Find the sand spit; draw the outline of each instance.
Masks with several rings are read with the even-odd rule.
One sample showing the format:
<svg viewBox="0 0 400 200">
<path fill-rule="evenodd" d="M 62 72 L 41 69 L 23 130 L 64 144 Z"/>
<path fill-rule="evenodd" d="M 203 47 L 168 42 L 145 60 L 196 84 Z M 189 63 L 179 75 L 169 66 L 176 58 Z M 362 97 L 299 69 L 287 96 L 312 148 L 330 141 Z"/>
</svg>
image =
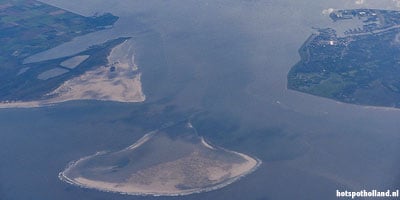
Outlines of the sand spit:
<svg viewBox="0 0 400 200">
<path fill-rule="evenodd" d="M 98 154 L 83 158 L 68 165 L 64 171 L 59 173 L 59 178 L 68 183 L 85 188 L 94 189 L 107 192 L 112 192 L 130 195 L 176 196 L 187 195 L 215 190 L 226 186 L 253 172 L 261 165 L 261 161 L 244 154 L 228 150 L 209 144 L 201 137 L 196 138 L 196 143 L 192 137 L 191 140 L 171 138 L 159 133 L 153 132 L 144 136 L 134 144 L 118 152 L 106 154 Z M 165 152 L 169 153 L 171 147 L 175 147 L 174 153 L 179 154 L 180 149 L 188 154 L 177 157 L 173 154 L 174 158 L 166 161 L 159 161 L 154 155 L 160 155 L 156 152 Z M 117 164 L 122 160 L 129 158 L 142 158 L 133 160 L 132 159 L 131 164 L 127 164 L 122 167 Z M 104 161 L 110 162 L 105 166 Z M 146 167 L 137 168 L 143 166 L 146 162 Z M 148 160 L 143 162 L 143 157 Z M 160 156 L 161 160 L 166 156 Z M 112 162 L 114 158 L 118 162 Z M 143 150 L 150 151 L 148 154 Z M 156 150 L 150 148 L 161 148 Z M 153 157 L 157 162 L 148 162 L 154 161 Z"/>
<path fill-rule="evenodd" d="M 127 148 L 127 149 L 132 150 L 137 148 L 149 140 L 156 132 L 153 132 L 149 133 L 145 135 L 140 139 L 132 145 L 128 147 Z"/>
<path fill-rule="evenodd" d="M 113 48 L 108 57 L 108 62 L 107 66 L 103 66 L 86 72 L 82 75 L 68 80 L 52 92 L 48 93 L 43 100 L 24 102 L 0 102 L 0 108 L 25 108 L 46 106 L 68 101 L 73 100 L 99 100 L 106 101 L 129 102 L 141 102 L 145 101 L 145 95 L 143 94 L 141 82 L 141 73 L 137 72 L 137 67 L 134 63 L 133 46 L 132 48 L 133 42 L 127 39 L 125 42 Z M 84 61 L 88 57 L 79 57 L 66 63 L 69 67 L 73 67 Z"/>
<path fill-rule="evenodd" d="M 206 147 L 210 149 L 215 150 L 215 148 L 208 144 L 202 136 L 201 140 L 202 144 Z"/>
<path fill-rule="evenodd" d="M 125 102 L 141 102 L 145 100 L 145 97 L 142 91 L 141 80 L 140 82 L 141 74 L 133 72 L 137 70 L 134 60 L 132 46 L 132 42 L 127 42 L 131 40 L 126 40 L 125 42 L 113 48 L 108 58 L 108 67 L 101 67 L 87 72 L 80 76 L 67 81 L 54 91 L 48 94 L 50 96 L 56 96 L 52 99 L 57 102 L 72 100 L 90 99 Z"/>
<path fill-rule="evenodd" d="M 138 70 L 138 68 L 134 60 L 134 54 L 133 41 L 131 40 L 126 40 L 126 41 L 112 49 L 112 50 L 108 58 L 109 65 L 112 65 L 117 68 L 121 69 L 128 69 L 134 71 Z"/>
</svg>

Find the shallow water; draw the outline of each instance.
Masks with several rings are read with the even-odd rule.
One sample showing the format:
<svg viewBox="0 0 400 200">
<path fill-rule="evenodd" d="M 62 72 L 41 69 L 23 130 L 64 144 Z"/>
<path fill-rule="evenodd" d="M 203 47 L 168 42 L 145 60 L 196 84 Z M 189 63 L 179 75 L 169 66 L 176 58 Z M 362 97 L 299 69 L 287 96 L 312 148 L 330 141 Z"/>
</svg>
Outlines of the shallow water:
<svg viewBox="0 0 400 200">
<path fill-rule="evenodd" d="M 41 80 L 46 80 L 51 78 L 56 77 L 68 72 L 68 70 L 61 68 L 55 68 L 53 69 L 48 70 L 44 72 L 43 72 L 36 77 Z"/>
<path fill-rule="evenodd" d="M 126 0 L 108 1 L 77 1 L 46 0 L 55 5 L 89 16 L 96 12 L 110 12 L 121 17 L 114 28 L 78 38 L 61 46 L 32 58 L 39 60 L 75 53 L 91 45 L 120 36 L 133 36 L 135 45 L 135 59 L 142 73 L 143 89 L 147 99 L 145 103 L 127 104 L 87 101 L 66 103 L 58 106 L 33 109 L 12 109 L 0 110 L 0 197 L 11 199 L 154 199 L 150 197 L 132 197 L 106 193 L 74 187 L 59 181 L 57 175 L 70 161 L 103 150 L 118 150 L 131 144 L 147 132 L 168 123 L 192 117 L 198 132 L 212 142 L 230 149 L 255 156 L 263 160 L 263 165 L 254 173 L 236 183 L 220 190 L 184 197 L 189 199 L 335 199 L 336 189 L 362 190 L 400 188 L 399 157 L 400 126 L 398 122 L 400 111 L 344 104 L 326 99 L 286 90 L 286 75 L 290 68 L 299 60 L 298 49 L 312 32 L 312 27 L 325 27 L 332 23 L 321 13 L 324 8 L 355 8 L 359 7 L 397 9 L 395 1 L 365 1 L 365 5 L 358 5 L 349 0 L 307 1 L 133 1 Z"/>
</svg>

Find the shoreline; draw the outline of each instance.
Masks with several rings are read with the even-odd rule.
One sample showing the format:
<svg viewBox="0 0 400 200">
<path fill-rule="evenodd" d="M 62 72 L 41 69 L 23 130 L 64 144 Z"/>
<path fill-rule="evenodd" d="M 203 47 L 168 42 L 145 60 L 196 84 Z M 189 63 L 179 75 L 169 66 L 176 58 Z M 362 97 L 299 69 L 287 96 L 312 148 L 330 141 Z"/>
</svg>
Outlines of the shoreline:
<svg viewBox="0 0 400 200">
<path fill-rule="evenodd" d="M 130 192 L 118 191 L 114 189 L 108 188 L 109 189 L 95 187 L 88 184 L 81 183 L 69 178 L 64 174 L 65 170 L 61 172 L 58 174 L 58 178 L 62 181 L 72 185 L 80 187 L 80 188 L 91 189 L 103 192 L 107 192 L 125 195 L 138 196 L 155 196 L 153 197 L 162 196 L 184 196 L 188 195 L 195 194 L 217 190 L 225 187 L 241 179 L 257 170 L 260 166 L 261 166 L 262 162 L 260 159 L 256 158 L 252 158 L 256 163 L 256 165 L 251 169 L 247 172 L 241 175 L 235 177 L 222 183 L 217 185 L 195 190 L 183 192 L 160 193 L 150 192 Z M 71 167 L 73 166 L 77 163 L 73 162 L 72 166 L 68 166 Z M 104 183 L 111 184 L 118 184 L 116 183 L 110 183 L 106 182 Z M 101 184 L 101 181 L 93 181 L 94 183 L 96 182 L 100 182 Z"/>
<path fill-rule="evenodd" d="M 143 101 L 120 101 L 114 100 L 96 99 L 70 99 L 72 100 L 53 101 L 49 100 L 37 101 L 29 101 L 23 102 L 25 101 L 7 102 L 0 102 L 0 109 L 13 109 L 13 108 L 17 109 L 21 109 L 38 108 L 56 106 L 56 105 L 68 102 L 77 101 L 94 101 L 107 102 L 126 103 L 136 103 L 145 102 Z"/>
<path fill-rule="evenodd" d="M 400 112 L 400 107 L 394 107 L 382 106 L 366 105 L 350 103 L 344 102 L 334 99 L 326 97 L 316 95 L 300 91 L 288 88 L 286 87 L 286 91 L 297 93 L 301 95 L 307 95 L 322 99 L 325 101 L 335 103 L 341 105 L 343 105 L 355 107 L 362 109 L 371 110 L 385 111 Z"/>
</svg>

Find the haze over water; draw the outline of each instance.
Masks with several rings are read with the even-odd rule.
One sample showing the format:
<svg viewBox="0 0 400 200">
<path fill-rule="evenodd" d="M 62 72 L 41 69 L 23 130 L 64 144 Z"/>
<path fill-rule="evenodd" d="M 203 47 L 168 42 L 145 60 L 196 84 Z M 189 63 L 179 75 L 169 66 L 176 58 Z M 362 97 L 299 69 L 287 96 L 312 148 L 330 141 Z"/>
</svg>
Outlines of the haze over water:
<svg viewBox="0 0 400 200">
<path fill-rule="evenodd" d="M 10 109 L 0 110 L 0 159 L 0 194 L 0 199 L 100 199 L 132 199 L 132 197 L 87 190 L 68 185 L 58 180 L 57 175 L 69 161 L 103 150 L 118 150 L 130 145 L 146 133 L 168 122 L 187 118 L 197 111 L 201 112 L 192 120 L 201 134 L 215 144 L 260 158 L 264 163 L 256 172 L 225 188 L 212 192 L 188 196 L 184 199 L 292 199 L 301 196 L 305 199 L 336 199 L 336 189 L 356 191 L 363 189 L 398 189 L 400 185 L 398 146 L 400 139 L 399 110 L 375 108 L 338 103 L 331 100 L 286 90 L 287 72 L 300 59 L 297 50 L 313 31 L 312 27 L 329 27 L 331 22 L 328 16 L 322 14 L 322 9 L 333 8 L 341 9 L 367 8 L 397 9 L 395 1 L 367 1 L 361 5 L 349 0 L 307 1 L 162 1 L 133 1 L 125 0 L 105 1 L 77 1 L 49 0 L 44 2 L 81 14 L 89 16 L 97 12 L 110 12 L 120 17 L 114 28 L 81 37 L 47 52 L 34 56 L 31 60 L 47 59 L 71 54 L 106 40 L 122 36 L 133 36 L 136 44 L 137 63 L 142 74 L 143 90 L 147 98 L 145 103 L 127 104 L 104 102 L 70 102 L 58 106 L 35 109 Z M 135 199 L 151 199 L 154 197 L 135 197 Z"/>
</svg>

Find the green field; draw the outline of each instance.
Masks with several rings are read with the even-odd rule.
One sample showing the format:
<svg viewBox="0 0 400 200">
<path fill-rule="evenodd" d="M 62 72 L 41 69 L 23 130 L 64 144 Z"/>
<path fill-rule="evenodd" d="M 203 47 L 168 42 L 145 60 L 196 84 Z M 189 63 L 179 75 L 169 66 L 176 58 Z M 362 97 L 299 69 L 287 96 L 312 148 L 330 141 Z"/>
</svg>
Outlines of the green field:
<svg viewBox="0 0 400 200">
<path fill-rule="evenodd" d="M 336 11 L 342 13 L 339 15 L 331 14 L 332 19 L 339 23 L 343 20 L 349 20 L 353 18 L 362 19 L 364 23 L 363 27 L 346 31 L 344 37 L 339 37 L 336 31 L 330 28 L 324 29 L 320 29 L 318 34 L 314 34 L 301 48 L 299 52 L 302 59 L 290 71 L 288 75 L 288 88 L 294 90 L 314 95 L 333 99 L 342 102 L 365 105 L 395 107 L 400 107 L 400 41 L 397 41 L 400 33 L 400 12 L 379 10 L 352 10 Z"/>
<path fill-rule="evenodd" d="M 101 30 L 114 23 L 118 18 L 110 14 L 106 14 L 98 17 L 84 17 L 37 1 L 29 0 L 10 1 L 0 0 L 0 39 L 1 43 L 0 50 L 4 59 L 13 60 L 17 63 L 22 59 L 34 54 L 53 47 L 70 40 L 75 37 L 96 31 Z M 0 63 L 1 69 L 8 67 L 16 67 L 14 66 L 5 66 Z"/>
</svg>

